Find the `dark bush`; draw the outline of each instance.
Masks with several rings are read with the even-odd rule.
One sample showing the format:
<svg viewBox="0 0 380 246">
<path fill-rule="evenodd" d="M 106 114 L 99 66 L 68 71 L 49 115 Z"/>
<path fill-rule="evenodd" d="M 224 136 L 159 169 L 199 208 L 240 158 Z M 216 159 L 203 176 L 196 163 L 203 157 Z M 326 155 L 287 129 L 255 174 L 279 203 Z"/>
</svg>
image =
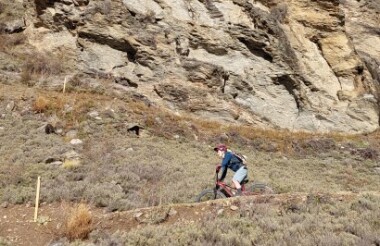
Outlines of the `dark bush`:
<svg viewBox="0 0 380 246">
<path fill-rule="evenodd" d="M 331 150 L 334 150 L 336 146 L 334 140 L 332 139 L 313 139 L 311 140 L 306 142 L 304 145 L 305 148 L 313 150 L 317 152 L 323 152 Z"/>
<path fill-rule="evenodd" d="M 377 150 L 370 148 L 365 148 L 361 149 L 357 148 L 359 149 L 353 149 L 349 152 L 353 155 L 358 155 L 364 159 L 376 160 L 377 159 L 379 155 Z"/>
</svg>

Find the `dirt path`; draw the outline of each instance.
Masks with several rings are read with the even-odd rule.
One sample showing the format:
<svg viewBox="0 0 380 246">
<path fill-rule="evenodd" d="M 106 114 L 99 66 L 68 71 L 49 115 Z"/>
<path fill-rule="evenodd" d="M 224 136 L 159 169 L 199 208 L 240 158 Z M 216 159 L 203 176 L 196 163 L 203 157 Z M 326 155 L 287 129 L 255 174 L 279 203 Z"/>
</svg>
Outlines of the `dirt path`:
<svg viewBox="0 0 380 246">
<path fill-rule="evenodd" d="M 350 201 L 362 195 L 367 194 L 376 196 L 380 196 L 380 192 L 363 192 L 359 193 L 345 192 L 330 194 L 311 194 L 303 193 L 268 195 L 261 195 L 210 201 L 202 203 L 182 204 L 178 204 L 155 207 L 137 209 L 129 211 L 108 213 L 103 209 L 95 208 L 91 208 L 91 212 L 93 217 L 93 223 L 95 228 L 105 232 L 127 231 L 142 227 L 148 224 L 155 225 L 172 223 L 176 222 L 191 223 L 195 222 L 210 213 L 217 213 L 218 210 L 223 209 L 225 213 L 238 213 L 240 207 L 249 205 L 255 203 L 265 203 L 269 206 L 279 206 L 289 202 L 298 204 L 303 203 L 310 202 L 310 199 L 318 200 L 339 201 Z M 11 206 L 7 208 L 0 208 L 0 237 L 4 238 L 13 245 L 46 245 L 62 237 L 65 220 L 74 204 L 54 204 L 42 205 L 39 211 L 39 218 L 37 223 L 33 222 L 34 208 L 23 205 Z"/>
</svg>

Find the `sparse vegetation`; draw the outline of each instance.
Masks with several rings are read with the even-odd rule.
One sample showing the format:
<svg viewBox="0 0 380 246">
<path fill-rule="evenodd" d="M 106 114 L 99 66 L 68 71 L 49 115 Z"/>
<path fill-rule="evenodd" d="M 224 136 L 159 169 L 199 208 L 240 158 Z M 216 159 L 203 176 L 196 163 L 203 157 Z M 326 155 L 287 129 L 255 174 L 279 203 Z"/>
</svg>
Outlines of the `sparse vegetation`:
<svg viewBox="0 0 380 246">
<path fill-rule="evenodd" d="M 30 74 L 35 75 L 46 75 L 59 74 L 62 70 L 62 62 L 59 58 L 54 55 L 50 54 L 46 54 L 37 52 L 38 53 L 32 53 L 28 55 L 27 56 L 24 64 L 23 71 Z"/>
<path fill-rule="evenodd" d="M 356 122 L 368 119 L 368 127 L 372 127 L 378 112 L 371 107 L 377 98 L 366 93 L 373 90 L 366 54 L 373 41 L 358 46 L 358 37 L 367 31 L 369 35 L 379 31 L 373 19 L 368 18 L 368 27 L 345 16 L 367 16 L 367 6 L 374 6 L 375 0 L 341 9 L 337 2 L 323 1 L 310 6 L 306 2 L 252 1 L 213 2 L 202 0 L 209 13 L 202 15 L 200 2 L 187 0 L 183 2 L 155 0 L 148 6 L 137 6 L 135 2 L 106 0 L 98 1 L 19 0 L 0 2 L 0 196 L 0 246 L 31 243 L 24 238 L 50 237 L 48 245 L 318 245 L 380 245 L 380 165 L 380 131 L 364 135 L 326 134 L 260 129 L 248 124 L 243 126 L 208 120 L 207 115 L 223 110 L 219 116 L 244 122 L 278 123 L 266 114 L 277 112 L 295 116 L 298 109 L 303 127 L 312 127 L 307 120 L 315 117 L 315 127 L 329 127 L 340 119 L 342 109 Z M 250 182 L 268 183 L 278 193 L 270 196 L 240 197 L 198 204 L 190 203 L 203 189 L 214 187 L 215 165 L 221 161 L 213 150 L 214 144 L 222 142 L 247 156 Z M 328 83 L 342 82 L 343 89 L 349 89 L 351 79 L 358 98 L 337 102 L 335 94 L 323 89 L 327 83 L 323 78 L 333 79 Z M 41 175 L 39 223 L 32 222 L 36 180 Z M 312 73 L 318 65 L 332 68 L 323 74 Z M 249 107 L 255 107 L 261 113 L 254 119 L 248 115 Z M 347 57 L 347 63 L 335 65 L 333 60 Z M 355 110 L 361 105 L 371 110 L 363 113 Z M 351 35 L 357 24 L 360 28 L 358 35 Z M 229 170 L 226 181 L 230 184 L 232 174 Z M 302 110 L 313 111 L 316 116 L 305 114 Z M 140 134 L 129 126 L 139 126 Z M 75 208 L 65 210 L 65 202 Z M 285 103 L 281 105 L 271 104 L 272 100 Z M 169 16 L 170 11 L 184 16 Z M 333 54 L 340 47 L 343 54 Z M 345 34 L 350 37 L 347 45 Z"/>
<path fill-rule="evenodd" d="M 14 203 L 23 203 L 31 199 L 36 177 L 41 174 L 43 182 L 41 197 L 42 201 L 52 202 L 64 200 L 79 201 L 83 200 L 100 207 L 106 207 L 111 211 L 164 204 L 191 201 L 203 189 L 211 186 L 214 164 L 220 160 L 214 155 L 211 146 L 221 141 L 249 156 L 250 179 L 269 183 L 277 192 L 360 191 L 380 189 L 378 175 L 375 171 L 378 156 L 376 144 L 363 144 L 372 140 L 368 136 L 364 139 L 357 136 L 331 135 L 318 135 L 307 133 L 294 133 L 287 131 L 272 131 L 229 125 L 173 114 L 154 106 L 129 99 L 112 99 L 112 110 L 102 112 L 110 96 L 85 93 L 66 93 L 50 91 L 31 100 L 31 113 L 27 122 L 6 117 L 3 126 L 9 130 L 0 132 L 0 138 L 10 143 L 0 147 L 0 153 L 3 158 L 3 164 L 0 168 L 1 186 L 2 200 Z M 45 134 L 40 128 L 49 117 L 57 118 L 65 131 L 75 130 L 84 142 L 82 146 L 76 147 L 69 144 L 71 138 Z M 127 132 L 125 122 L 141 122 L 145 136 L 137 138 Z M 78 166 L 75 159 L 65 159 L 65 153 L 73 150 L 79 152 L 81 164 Z M 62 160 L 61 166 L 53 166 L 44 161 L 51 157 Z M 93 111 L 99 112 L 99 120 L 87 114 Z M 169 187 L 170 183 L 176 183 L 176 193 Z M 10 195 L 14 193 L 20 194 L 18 198 Z M 14 175 L 9 176 L 9 170 L 13 170 Z M 375 133 L 372 137 L 377 141 L 378 137 Z M 11 146 L 23 146 L 17 150 Z"/>
<path fill-rule="evenodd" d="M 238 205 L 239 211 L 235 213 L 224 211 L 220 213 L 220 208 L 215 207 L 215 210 L 210 210 L 206 215 L 195 219 L 190 223 L 173 222 L 161 225 L 147 225 L 142 228 L 132 230 L 125 233 L 106 234 L 92 233 L 89 241 L 104 242 L 117 242 L 127 245 L 156 245 L 157 241 L 164 245 L 296 245 L 377 245 L 380 239 L 378 233 L 380 229 L 378 221 L 380 214 L 379 209 L 372 209 L 380 206 L 380 197 L 363 196 L 348 202 L 331 201 L 328 196 L 323 197 L 313 196 L 305 202 L 296 202 L 284 203 L 278 207 L 265 203 L 250 204 L 242 202 Z"/>
<path fill-rule="evenodd" d="M 9 34 L 1 34 L 1 30 L 0 32 L 0 52 L 11 53 L 12 53 L 12 49 L 14 49 L 16 45 L 17 46 L 24 44 L 26 40 L 26 38 L 25 34 L 21 33 Z"/>
<path fill-rule="evenodd" d="M 380 190 L 379 174 L 375 171 L 378 159 L 378 132 L 368 136 L 318 135 L 307 133 L 294 133 L 287 131 L 272 131 L 222 124 L 181 115 L 175 115 L 156 106 L 123 97 L 110 99 L 109 95 L 73 92 L 66 93 L 50 91 L 44 94 L 35 93 L 27 99 L 22 93 L 19 101 L 5 93 L 2 87 L 2 95 L 0 104 L 4 106 L 15 99 L 15 110 L 24 110 L 22 116 L 14 118 L 9 111 L 3 116 L 2 127 L 7 130 L 0 132 L 0 141 L 8 144 L 0 146 L 0 154 L 3 158 L 0 168 L 0 189 L 1 201 L 17 204 L 33 202 L 36 176 L 42 176 L 41 203 L 62 201 L 85 202 L 97 207 L 105 207 L 107 211 L 121 211 L 137 208 L 193 201 L 194 197 L 202 190 L 213 185 L 214 164 L 219 161 L 212 149 L 214 144 L 221 141 L 249 157 L 249 179 L 268 183 L 279 193 L 309 192 L 370 191 Z M 354 245 L 359 242 L 376 242 L 374 231 L 379 225 L 371 220 L 362 223 L 368 234 L 355 224 L 350 224 L 348 220 L 364 221 L 358 211 L 368 210 L 378 213 L 376 198 L 363 198 L 351 204 L 353 212 L 347 208 L 341 209 L 340 204 L 333 205 L 320 198 L 310 198 L 307 207 L 291 203 L 282 208 L 280 217 L 277 211 L 267 207 L 264 214 L 264 208 L 258 205 L 251 210 L 241 212 L 241 218 L 228 219 L 222 216 L 215 216 L 183 227 L 183 231 L 170 225 L 163 225 L 159 228 L 148 226 L 139 231 L 132 231 L 114 238 L 99 238 L 95 240 L 126 242 L 131 245 L 138 240 L 144 244 L 151 244 L 149 237 L 167 243 L 186 244 L 191 238 L 195 245 L 220 244 L 273 244 L 279 241 L 289 242 L 289 232 L 298 234 L 295 241 L 305 245 L 328 243 Z M 65 132 L 75 130 L 83 141 L 83 145 L 73 146 L 69 143 L 70 137 L 53 134 L 47 135 L 41 127 L 52 119 L 60 123 Z M 140 122 L 144 128 L 140 139 L 126 131 L 127 122 Z M 81 165 L 73 165 L 73 159 L 65 159 L 66 154 L 73 151 L 80 155 Z M 316 228 L 321 229 L 313 240 L 305 235 Z M 236 230 L 242 231 L 248 235 L 245 239 L 234 237 Z M 320 227 L 329 221 L 329 213 L 338 216 L 326 227 Z M 323 235 L 334 229 L 340 233 L 331 234 L 332 242 Z M 62 160 L 62 164 L 50 164 L 49 158 Z M 220 231 L 221 225 L 227 225 L 226 233 Z M 97 119 L 87 113 L 97 111 Z M 165 233 L 171 230 L 175 232 L 172 237 Z M 217 229 L 209 231 L 210 225 L 215 225 Z M 360 238 L 341 236 L 354 234 Z M 317 217 L 321 219 L 316 222 L 311 221 Z M 354 218 L 347 216 L 355 212 Z M 76 236 L 69 236 L 73 241 Z"/>
<path fill-rule="evenodd" d="M 0 238 L 0 246 L 7 246 L 11 244 L 5 239 L 1 237 Z"/>
<path fill-rule="evenodd" d="M 93 229 L 93 218 L 88 206 L 84 204 L 79 204 L 79 205 L 72 209 L 72 210 L 68 216 L 65 227 L 64 236 L 66 236 L 69 240 L 86 239 Z"/>
</svg>

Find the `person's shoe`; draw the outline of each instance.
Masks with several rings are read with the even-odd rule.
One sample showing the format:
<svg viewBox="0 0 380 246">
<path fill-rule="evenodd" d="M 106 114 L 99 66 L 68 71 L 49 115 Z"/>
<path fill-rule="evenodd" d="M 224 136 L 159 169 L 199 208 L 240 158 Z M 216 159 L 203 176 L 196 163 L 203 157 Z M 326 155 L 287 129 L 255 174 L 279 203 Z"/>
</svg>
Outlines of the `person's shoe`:
<svg viewBox="0 0 380 246">
<path fill-rule="evenodd" d="M 237 196 L 241 196 L 242 194 L 242 190 L 241 189 L 237 189 L 237 192 L 235 194 L 235 198 Z"/>
</svg>

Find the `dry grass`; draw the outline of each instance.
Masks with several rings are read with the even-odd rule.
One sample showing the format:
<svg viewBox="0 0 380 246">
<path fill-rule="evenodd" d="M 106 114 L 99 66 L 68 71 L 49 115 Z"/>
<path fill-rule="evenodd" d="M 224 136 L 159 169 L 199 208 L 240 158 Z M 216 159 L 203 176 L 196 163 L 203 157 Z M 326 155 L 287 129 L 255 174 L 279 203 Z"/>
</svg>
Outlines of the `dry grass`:
<svg viewBox="0 0 380 246">
<path fill-rule="evenodd" d="M 58 74 L 62 71 L 62 61 L 59 59 L 54 55 L 50 54 L 37 53 L 33 53 L 28 55 L 24 64 L 24 71 L 29 73 L 32 74 L 43 74 L 47 75 Z"/>
<path fill-rule="evenodd" d="M 75 160 L 65 160 L 63 164 L 62 165 L 63 168 L 70 169 L 74 169 L 79 167 L 80 165 L 80 160 L 73 159 Z"/>
<path fill-rule="evenodd" d="M 342 202 L 330 200 L 328 196 L 322 198 L 311 195 L 305 202 L 295 202 L 281 203 L 277 206 L 273 204 L 259 203 L 250 204 L 242 202 L 238 204 L 239 210 L 233 214 L 225 210 L 218 215 L 218 209 L 212 210 L 202 217 L 188 221 L 155 225 L 149 225 L 123 233 L 116 233 L 112 235 L 96 234 L 91 235 L 90 241 L 97 242 L 117 242 L 122 245 L 156 245 L 158 241 L 163 245 L 279 245 L 303 245 L 307 246 L 318 245 L 378 245 L 380 241 L 379 233 L 380 227 L 379 219 L 380 213 L 379 207 L 380 203 L 379 197 L 368 196 L 364 195 L 351 201 Z"/>
<path fill-rule="evenodd" d="M 0 34 L 0 51 L 3 52 L 10 54 L 12 54 L 12 50 L 17 46 L 25 44 L 26 39 L 26 35 L 22 33 L 17 33 L 13 34 Z"/>
<path fill-rule="evenodd" d="M 21 77 L 20 82 L 30 87 L 39 84 L 44 83 L 50 77 L 59 75 L 65 70 L 67 65 L 66 61 L 68 60 L 67 55 L 63 52 L 55 52 L 54 54 L 47 52 L 39 52 L 35 51 L 28 53 L 23 52 L 21 49 L 18 49 L 11 55 L 21 62 L 20 66 L 21 70 Z M 27 49 L 24 45 L 23 50 Z"/>
<path fill-rule="evenodd" d="M 47 99 L 46 97 L 42 96 L 38 96 L 34 102 L 33 105 L 33 111 L 37 113 L 44 113 L 51 109 L 55 106 L 55 102 L 53 102 Z"/>
<path fill-rule="evenodd" d="M 214 165 L 220 161 L 212 150 L 213 145 L 222 140 L 221 135 L 228 135 L 226 142 L 235 151 L 248 155 L 249 179 L 269 183 L 278 192 L 322 192 L 379 190 L 380 184 L 376 170 L 378 157 L 367 148 L 374 148 L 370 144 L 369 136 L 337 136 L 314 135 L 305 133 L 293 133 L 285 131 L 268 131 L 247 127 L 239 127 L 173 114 L 158 107 L 127 98 L 116 98 L 105 95 L 96 95 L 88 93 L 65 93 L 50 91 L 40 95 L 40 101 L 34 109 L 39 114 L 26 114 L 27 119 L 6 117 L 2 123 L 5 131 L 0 131 L 0 141 L 7 144 L 0 145 L 0 155 L 3 159 L 0 177 L 6 177 L 11 167 L 17 167 L 18 178 L 5 178 L 0 180 L 2 200 L 18 203 L 26 202 L 32 198 L 35 184 L 34 179 L 39 175 L 43 176 L 44 184 L 41 193 L 41 200 L 48 202 L 65 200 L 82 201 L 111 210 L 124 210 L 161 204 L 189 202 L 203 189 L 212 187 L 213 181 Z M 84 144 L 80 146 L 72 146 L 65 138 L 54 134 L 46 135 L 40 128 L 51 115 L 59 117 L 67 131 L 74 129 Z M 79 153 L 82 164 L 74 168 L 64 168 L 43 162 L 50 157 L 64 160 L 64 154 L 74 149 Z M 140 122 L 144 127 L 140 139 L 128 134 L 126 129 L 129 122 Z M 101 119 L 96 119 L 88 115 L 88 111 L 97 111 Z M 113 108 L 115 117 L 107 116 L 105 108 Z M 21 102 L 27 105 L 28 101 L 16 101 L 17 108 L 22 108 Z M 344 144 L 345 148 L 339 148 L 339 144 Z"/>
<path fill-rule="evenodd" d="M 93 220 L 92 215 L 88 206 L 84 204 L 79 204 L 79 205 L 72 209 L 67 219 L 64 234 L 69 240 L 86 239 L 90 233 L 93 229 Z"/>
<path fill-rule="evenodd" d="M 152 131 L 154 135 L 168 138 L 172 138 L 175 134 L 187 139 L 192 139 L 196 138 L 199 141 L 214 142 L 223 142 L 235 146 L 251 146 L 260 151 L 275 152 L 280 152 L 289 155 L 312 155 L 318 152 L 324 152 L 332 150 L 343 145 L 347 142 L 356 143 L 353 145 L 360 145 L 361 142 L 367 142 L 371 140 L 374 144 L 380 136 L 372 134 L 371 138 L 355 135 L 334 133 L 324 134 L 304 132 L 295 132 L 287 130 L 280 130 L 262 129 L 251 126 L 245 126 L 234 124 L 230 124 L 208 120 L 187 115 L 177 115 L 165 109 L 148 105 L 141 102 L 128 101 L 128 106 L 134 115 L 141 115 L 140 120 Z M 375 146 L 379 147 L 377 143 Z"/>
<path fill-rule="evenodd" d="M 313 154 L 317 152 L 325 152 L 341 146 L 348 142 L 353 143 L 359 147 L 361 143 L 368 142 L 367 146 L 380 147 L 377 143 L 380 138 L 380 133 L 377 132 L 368 136 L 352 135 L 332 133 L 333 134 L 323 134 L 303 132 L 294 132 L 287 130 L 278 130 L 262 129 L 251 126 L 246 126 L 229 124 L 208 120 L 186 115 L 179 115 L 157 106 L 153 106 L 144 102 L 128 98 L 115 98 L 105 95 L 77 92 L 74 91 L 64 94 L 57 92 L 50 92 L 38 97 L 34 103 L 33 107 L 35 112 L 40 113 L 55 113 L 62 118 L 68 121 L 71 125 L 79 123 L 86 119 L 85 114 L 93 108 L 106 104 L 111 101 L 120 108 L 124 108 L 130 114 L 127 121 L 139 122 L 145 127 L 154 135 L 159 137 L 172 138 L 176 135 L 184 139 L 195 139 L 199 141 L 204 141 L 212 143 L 223 142 L 233 146 L 251 146 L 257 150 L 271 152 L 280 152 L 288 155 L 291 154 Z M 71 108 L 69 112 L 64 108 Z"/>
<path fill-rule="evenodd" d="M 81 122 L 86 119 L 87 115 L 86 115 L 92 108 L 96 106 L 98 98 L 101 98 L 101 96 L 90 97 L 85 93 L 74 93 L 70 94 L 55 93 L 40 95 L 35 99 L 33 103 L 32 108 L 35 113 L 43 113 L 49 115 L 55 114 L 66 121 L 66 128 L 69 128 Z"/>
</svg>

